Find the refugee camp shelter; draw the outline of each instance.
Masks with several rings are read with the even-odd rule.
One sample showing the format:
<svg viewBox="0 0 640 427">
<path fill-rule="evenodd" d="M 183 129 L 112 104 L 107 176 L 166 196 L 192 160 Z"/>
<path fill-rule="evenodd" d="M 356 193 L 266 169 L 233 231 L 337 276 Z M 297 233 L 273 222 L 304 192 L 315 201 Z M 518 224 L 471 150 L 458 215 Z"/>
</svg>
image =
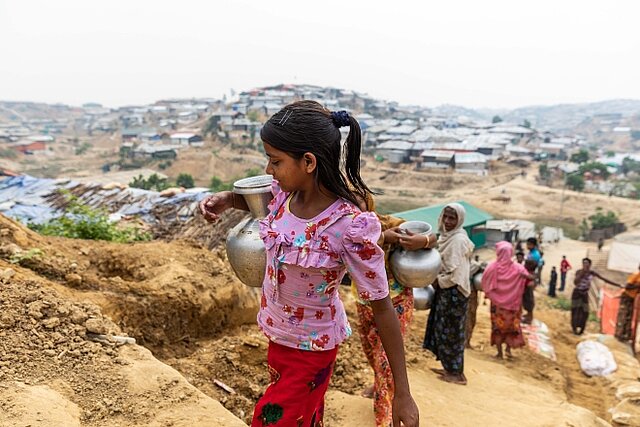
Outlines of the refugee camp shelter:
<svg viewBox="0 0 640 427">
<path fill-rule="evenodd" d="M 494 219 L 491 215 L 464 201 L 457 201 L 466 209 L 466 215 L 463 227 L 474 244 L 478 248 L 486 245 L 486 230 L 485 226 L 488 221 Z M 437 204 L 439 205 L 428 206 L 407 211 L 391 214 L 394 216 L 408 220 L 413 220 L 424 221 L 432 225 L 436 230 L 439 216 L 446 204 Z"/>
<path fill-rule="evenodd" d="M 640 264 L 640 232 L 629 232 L 617 235 L 612 243 L 608 258 L 607 269 L 627 273 L 633 273 L 637 271 Z"/>
</svg>

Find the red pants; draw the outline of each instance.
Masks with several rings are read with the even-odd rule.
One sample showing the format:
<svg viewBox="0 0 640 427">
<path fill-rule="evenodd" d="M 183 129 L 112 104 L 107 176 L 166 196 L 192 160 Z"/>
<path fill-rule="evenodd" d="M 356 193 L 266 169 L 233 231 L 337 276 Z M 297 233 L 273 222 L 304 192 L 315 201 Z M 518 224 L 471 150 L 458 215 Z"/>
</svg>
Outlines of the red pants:
<svg viewBox="0 0 640 427">
<path fill-rule="evenodd" d="M 337 355 L 338 348 L 326 351 L 308 351 L 291 348 L 270 342 L 267 359 L 271 378 L 271 383 L 255 407 L 251 427 L 321 427 L 323 423 L 324 397 L 327 390 Z"/>
</svg>

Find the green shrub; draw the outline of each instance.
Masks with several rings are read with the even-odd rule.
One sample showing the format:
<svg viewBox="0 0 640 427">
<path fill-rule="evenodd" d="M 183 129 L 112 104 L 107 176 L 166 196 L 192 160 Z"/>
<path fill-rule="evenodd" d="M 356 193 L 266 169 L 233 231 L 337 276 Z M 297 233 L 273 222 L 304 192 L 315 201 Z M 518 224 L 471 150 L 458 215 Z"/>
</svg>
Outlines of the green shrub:
<svg viewBox="0 0 640 427">
<path fill-rule="evenodd" d="M 136 241 L 146 241 L 151 239 L 151 235 L 134 227 L 119 227 L 108 219 L 108 213 L 101 209 L 95 209 L 83 204 L 74 196 L 67 192 L 64 193 L 68 203 L 65 209 L 65 214 L 46 223 L 42 224 L 28 224 L 29 228 L 44 235 L 79 239 L 96 240 L 101 240 L 125 243 Z"/>
<path fill-rule="evenodd" d="M 193 188 L 195 185 L 194 179 L 192 175 L 185 173 L 180 173 L 177 178 L 176 181 L 176 185 L 186 188 Z"/>
<path fill-rule="evenodd" d="M 131 182 L 129 184 L 130 187 L 143 189 L 148 190 L 162 191 L 170 187 L 170 184 L 166 178 L 160 178 L 155 172 L 146 179 L 141 175 L 137 177 Z"/>
<path fill-rule="evenodd" d="M 601 211 L 600 207 L 595 214 L 590 216 L 589 219 L 591 221 L 591 225 L 593 229 L 603 229 L 614 226 L 619 221 L 617 216 L 613 211 L 609 211 L 605 214 Z"/>
</svg>

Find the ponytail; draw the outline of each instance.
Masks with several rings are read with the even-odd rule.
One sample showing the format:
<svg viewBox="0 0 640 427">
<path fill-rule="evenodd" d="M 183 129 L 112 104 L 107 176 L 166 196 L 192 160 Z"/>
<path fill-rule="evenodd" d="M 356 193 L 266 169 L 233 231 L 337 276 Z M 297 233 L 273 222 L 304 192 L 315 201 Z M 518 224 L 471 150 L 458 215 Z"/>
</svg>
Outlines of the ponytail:
<svg viewBox="0 0 640 427">
<path fill-rule="evenodd" d="M 349 115 L 349 124 L 350 128 L 349 133 L 343 147 L 343 151 L 345 160 L 344 163 L 346 176 L 355 197 L 361 200 L 368 200 L 373 193 L 364 182 L 360 174 L 360 161 L 362 141 L 360 123 L 351 115 Z"/>
</svg>

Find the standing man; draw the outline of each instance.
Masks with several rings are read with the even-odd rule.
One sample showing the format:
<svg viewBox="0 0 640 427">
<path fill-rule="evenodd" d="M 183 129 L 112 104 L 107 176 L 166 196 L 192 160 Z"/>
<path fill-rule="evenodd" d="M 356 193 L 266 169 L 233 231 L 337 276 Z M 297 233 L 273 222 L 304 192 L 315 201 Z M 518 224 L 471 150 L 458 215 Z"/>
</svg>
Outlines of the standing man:
<svg viewBox="0 0 640 427">
<path fill-rule="evenodd" d="M 561 281 L 559 291 L 562 292 L 564 291 L 566 283 L 566 276 L 568 271 L 572 268 L 571 264 L 567 260 L 565 255 L 562 255 L 562 260 L 560 264 L 560 275 Z"/>
</svg>

